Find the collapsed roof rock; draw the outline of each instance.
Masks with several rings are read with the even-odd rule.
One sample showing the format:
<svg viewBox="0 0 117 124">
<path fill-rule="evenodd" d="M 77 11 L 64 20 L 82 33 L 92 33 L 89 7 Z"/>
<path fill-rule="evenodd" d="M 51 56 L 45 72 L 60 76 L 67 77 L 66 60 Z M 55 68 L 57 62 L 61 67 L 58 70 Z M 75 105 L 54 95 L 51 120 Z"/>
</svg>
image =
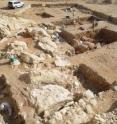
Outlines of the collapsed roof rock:
<svg viewBox="0 0 117 124">
<path fill-rule="evenodd" d="M 56 27 L 54 24 L 46 22 L 43 23 L 38 26 L 45 28 L 43 27 L 45 27 L 50 30 L 54 30 Z"/>
<path fill-rule="evenodd" d="M 22 61 L 27 63 L 30 64 L 36 64 L 45 60 L 45 58 L 36 56 L 36 55 L 26 52 L 22 52 L 20 56 L 20 57 Z"/>
<path fill-rule="evenodd" d="M 38 35 L 39 35 L 43 37 L 50 37 L 50 36 L 47 32 L 47 31 L 42 28 L 38 27 L 33 27 L 35 28 L 32 28 L 31 34 L 33 35 L 31 36 Z"/>
<path fill-rule="evenodd" d="M 23 41 L 14 41 L 14 42 L 9 44 L 9 49 L 21 52 L 24 50 L 28 49 L 28 48 L 27 44 Z"/>
<path fill-rule="evenodd" d="M 40 113 L 46 110 L 47 110 L 51 107 L 54 107 L 54 105 L 59 105 L 59 103 L 66 101 L 72 100 L 72 96 L 70 92 L 66 89 L 63 88 L 63 87 L 56 85 L 47 85 L 43 86 L 37 89 L 32 89 L 34 90 L 30 91 L 30 101 L 33 105 L 39 114 Z"/>
<path fill-rule="evenodd" d="M 33 37 L 31 38 L 35 39 L 35 37 L 50 37 L 50 36 L 45 29 L 44 29 L 40 27 L 28 27 L 26 28 L 25 28 L 19 31 L 18 34 L 19 35 L 26 37 Z"/>
<path fill-rule="evenodd" d="M 5 36 L 9 36 L 13 33 L 15 33 L 22 28 L 28 27 L 35 24 L 33 21 L 25 19 L 19 17 L 15 18 L 17 17 L 11 17 L 4 15 L 5 16 L 2 15 L 0 19 L 0 37 L 1 39 L 5 37 Z"/>
<path fill-rule="evenodd" d="M 59 67 L 61 67 L 70 66 L 71 64 L 69 60 L 65 57 L 61 56 L 63 57 L 57 56 L 55 60 L 55 65 Z"/>
<path fill-rule="evenodd" d="M 114 111 L 102 113 L 100 114 L 96 114 L 94 118 L 91 122 L 91 123 L 96 124 L 103 124 L 101 123 L 106 124 L 116 124 L 117 122 L 117 108 L 113 110 Z"/>
<path fill-rule="evenodd" d="M 65 123 L 74 124 L 78 124 L 87 123 L 91 118 L 86 112 L 82 110 L 78 104 L 74 104 L 74 105 L 70 107 L 69 105 L 69 107 L 65 107 L 59 111 L 54 113 L 50 118 L 50 120 L 47 120 L 47 123 L 51 124 L 55 124 L 59 123 L 64 124 Z"/>
<path fill-rule="evenodd" d="M 51 124 L 55 124 L 59 123 L 64 124 L 64 123 L 75 124 L 80 124 L 89 122 L 94 116 L 95 114 L 95 107 L 97 107 L 97 104 L 94 106 L 93 107 L 90 103 L 90 100 L 93 98 L 89 99 L 88 99 L 83 96 L 82 97 L 79 101 L 69 105 L 69 102 L 68 105 L 58 111 L 53 113 L 53 115 L 51 115 L 47 118 L 50 118 L 46 120 L 47 122 L 47 123 Z M 97 102 L 95 98 L 94 99 L 96 103 L 97 103 Z"/>
<path fill-rule="evenodd" d="M 43 39 L 42 37 L 38 43 L 38 45 L 41 49 L 50 54 L 53 54 L 57 48 L 56 42 L 55 44 L 51 39 L 52 38 L 47 37 L 43 37 Z"/>
<path fill-rule="evenodd" d="M 84 44 L 88 46 L 88 48 L 92 50 L 92 49 L 96 48 L 96 45 L 93 43 L 86 41 L 88 42 L 84 42 Z"/>
<path fill-rule="evenodd" d="M 32 84 L 58 84 L 64 86 L 66 86 L 68 84 L 73 85 L 75 81 L 76 83 L 77 79 L 77 78 L 71 74 L 68 74 L 64 72 L 62 72 L 56 69 L 50 69 L 52 70 L 48 69 L 41 69 L 37 70 L 32 70 L 29 74 L 30 79 Z"/>
</svg>

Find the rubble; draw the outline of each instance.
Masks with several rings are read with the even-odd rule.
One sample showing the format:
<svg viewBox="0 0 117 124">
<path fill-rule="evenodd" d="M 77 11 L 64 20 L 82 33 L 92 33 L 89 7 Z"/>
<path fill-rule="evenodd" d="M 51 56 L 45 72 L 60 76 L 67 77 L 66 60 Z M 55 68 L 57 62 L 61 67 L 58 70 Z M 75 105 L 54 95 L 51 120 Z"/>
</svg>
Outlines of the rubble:
<svg viewBox="0 0 117 124">
<path fill-rule="evenodd" d="M 50 69 L 46 69 L 40 70 L 41 69 L 36 70 L 32 70 L 29 74 L 30 79 L 32 84 L 47 84 L 51 83 L 50 84 L 52 83 L 57 84 L 66 85 L 67 83 L 72 84 L 71 82 L 75 82 L 77 80 L 74 76 L 70 75 L 66 74 L 68 73 L 62 72 L 61 71 L 54 68 L 52 70 L 52 67 L 50 71 Z"/>
<path fill-rule="evenodd" d="M 38 64 L 40 62 L 44 61 L 46 59 L 41 56 L 39 57 L 36 55 L 32 54 L 28 52 L 21 52 L 20 59 L 24 62 L 25 62 L 29 64 Z"/>
<path fill-rule="evenodd" d="M 71 65 L 68 59 L 64 57 L 57 56 L 55 61 L 55 65 L 61 67 L 70 66 Z"/>
<path fill-rule="evenodd" d="M 28 20 L 18 17 L 17 18 L 15 17 L 9 17 L 5 15 L 3 16 L 1 16 L 0 23 L 0 39 L 1 39 L 7 36 L 10 36 L 15 33 L 22 28 L 30 26 L 36 24 L 32 21 Z"/>
<path fill-rule="evenodd" d="M 96 114 L 92 122 L 94 124 L 103 124 L 101 123 L 106 124 L 116 124 L 117 122 L 117 109 L 114 109 L 113 111 L 99 114 Z"/>
<path fill-rule="evenodd" d="M 79 100 L 78 103 L 76 102 L 71 105 L 69 105 L 56 112 L 50 117 L 49 118 L 51 119 L 47 120 L 47 123 L 52 124 L 60 123 L 62 124 L 66 123 L 73 124 L 80 124 L 89 122 L 94 115 L 96 111 L 95 112 L 95 108 L 97 108 L 97 104 L 96 106 L 92 106 L 89 101 L 91 100 L 89 99 L 85 99 L 83 96 L 82 99 Z M 86 93 L 87 95 L 87 92 L 91 92 L 93 94 L 91 91 L 86 91 Z M 96 100 L 95 97 L 94 99 Z"/>
<path fill-rule="evenodd" d="M 53 54 L 57 48 L 57 45 L 48 37 L 44 37 L 40 39 L 38 43 L 38 45 L 41 49 L 50 54 Z"/>
<path fill-rule="evenodd" d="M 22 52 L 24 50 L 28 49 L 28 48 L 27 44 L 23 41 L 14 41 L 14 42 L 9 44 L 8 47 L 11 51 L 12 50 L 19 52 Z"/>
<path fill-rule="evenodd" d="M 49 109 L 49 108 L 53 109 L 54 107 L 54 105 L 58 107 L 60 103 L 63 102 L 71 101 L 72 100 L 72 96 L 70 92 L 62 87 L 57 85 L 46 85 L 44 86 L 43 86 L 38 89 L 33 89 L 30 93 L 30 101 L 33 105 L 38 113 L 40 113 Z M 61 106 L 59 107 L 60 109 L 61 107 Z"/>
<path fill-rule="evenodd" d="M 30 27 L 24 28 L 18 32 L 18 35 L 26 37 L 28 36 L 33 38 L 34 39 L 38 38 L 38 41 L 40 37 L 50 37 L 50 36 L 45 29 L 42 28 L 37 26 L 38 27 L 32 26 L 34 27 Z"/>
</svg>

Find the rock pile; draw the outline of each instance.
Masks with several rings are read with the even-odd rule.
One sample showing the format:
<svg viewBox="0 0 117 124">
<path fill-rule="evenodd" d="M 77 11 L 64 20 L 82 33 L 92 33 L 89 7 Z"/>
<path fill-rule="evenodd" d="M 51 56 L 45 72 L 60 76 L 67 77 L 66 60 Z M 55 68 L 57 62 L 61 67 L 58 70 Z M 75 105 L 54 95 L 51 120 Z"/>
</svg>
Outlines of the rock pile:
<svg viewBox="0 0 117 124">
<path fill-rule="evenodd" d="M 117 109 L 114 110 L 110 112 L 98 114 L 96 114 L 94 119 L 92 123 L 95 124 L 116 124 L 117 122 Z"/>
<path fill-rule="evenodd" d="M 47 123 L 51 124 L 55 124 L 59 123 L 64 124 L 64 123 L 71 124 L 77 124 L 88 123 L 86 122 L 90 121 L 91 117 L 92 119 L 95 113 L 95 108 L 97 107 L 97 103 L 96 99 L 94 95 L 91 91 L 87 90 L 89 91 L 87 91 L 83 94 L 81 95 L 83 95 L 81 99 L 76 102 L 72 102 L 74 101 L 68 103 L 63 107 L 65 108 L 59 109 L 61 110 L 55 112 L 51 115 L 48 118 L 48 115 L 45 115 L 46 119 L 45 119 Z"/>
<path fill-rule="evenodd" d="M 42 68 L 44 69 L 39 68 L 41 69 L 36 70 L 38 69 L 32 69 L 34 70 L 30 71 L 29 76 L 30 82 L 31 84 L 41 86 L 49 84 L 56 84 L 61 86 L 67 89 L 73 93 L 73 94 L 75 93 L 79 93 L 83 92 L 82 86 L 81 85 L 76 76 L 72 76 L 74 75 L 71 73 L 68 72 L 70 71 L 62 71 L 56 68 L 46 69 Z"/>
<path fill-rule="evenodd" d="M 28 48 L 27 44 L 23 41 L 14 41 L 14 42 L 9 44 L 8 47 L 9 50 L 13 50 L 18 52 L 22 52 L 24 50 L 28 49 Z"/>
<path fill-rule="evenodd" d="M 85 52 L 89 50 L 95 49 L 96 48 L 96 44 L 93 42 L 96 42 L 92 39 L 84 36 L 83 37 L 82 36 L 80 40 L 76 40 L 74 39 L 73 43 L 74 41 L 74 45 L 76 52 L 77 53 L 81 53 Z"/>
<path fill-rule="evenodd" d="M 57 48 L 57 45 L 48 37 L 44 37 L 42 38 L 41 38 L 38 44 L 39 47 L 46 52 L 51 54 L 52 56 L 53 54 Z"/>
<path fill-rule="evenodd" d="M 20 56 L 20 57 L 22 61 L 27 63 L 30 64 L 37 64 L 35 63 L 39 64 L 38 63 L 43 61 L 46 60 L 42 57 L 38 57 L 37 55 L 32 54 L 28 52 L 22 52 Z"/>
<path fill-rule="evenodd" d="M 62 107 L 61 104 L 62 103 L 66 104 L 65 103 L 65 102 L 70 101 L 73 99 L 73 98 L 70 92 L 62 87 L 57 85 L 45 85 L 47 86 L 43 86 L 37 89 L 33 89 L 30 93 L 30 101 L 33 105 L 34 107 L 35 105 L 36 110 L 38 113 L 38 114 L 47 110 L 52 109 L 58 109 Z"/>
<path fill-rule="evenodd" d="M 24 19 L 19 17 L 15 18 L 17 17 L 10 17 L 3 15 L 5 16 L 1 16 L 0 19 L 0 39 L 1 39 L 7 36 L 10 36 L 17 32 L 19 29 L 30 26 L 34 24 L 35 23 L 29 20 Z"/>
</svg>

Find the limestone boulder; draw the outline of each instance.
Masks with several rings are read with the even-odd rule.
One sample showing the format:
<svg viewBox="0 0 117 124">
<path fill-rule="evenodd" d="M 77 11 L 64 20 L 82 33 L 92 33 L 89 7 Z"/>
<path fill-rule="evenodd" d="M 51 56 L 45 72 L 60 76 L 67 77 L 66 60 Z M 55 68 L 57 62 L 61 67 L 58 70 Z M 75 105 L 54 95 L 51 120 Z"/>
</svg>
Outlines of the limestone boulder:
<svg viewBox="0 0 117 124">
<path fill-rule="evenodd" d="M 33 54 L 26 52 L 22 52 L 20 56 L 20 57 L 22 61 L 27 63 L 30 64 L 35 64 L 43 61 L 45 59 L 43 57 L 39 57 Z"/>
<path fill-rule="evenodd" d="M 58 111 L 53 113 L 53 115 L 49 115 L 49 118 L 48 116 L 46 117 L 50 119 L 47 119 L 47 123 L 52 124 L 59 124 L 57 123 L 66 124 L 64 123 L 71 124 L 81 124 L 89 122 L 94 116 L 96 113 L 94 108 L 95 107 L 91 105 L 90 103 L 90 99 L 91 99 L 92 99 L 92 97 L 96 100 L 93 96 L 94 96 L 92 92 L 88 90 L 89 91 L 85 91 L 85 95 L 82 94 L 82 96 L 80 100 L 77 101 L 79 102 L 68 103 L 63 107 L 65 108 L 63 108 Z M 89 98 L 85 96 L 89 96 L 86 94 L 91 94 L 91 96 L 89 100 Z M 94 106 L 96 107 L 98 106 Z"/>
<path fill-rule="evenodd" d="M 30 73 L 30 77 L 31 83 L 35 84 L 39 84 L 44 83 L 44 84 L 55 83 L 64 84 L 62 83 L 67 82 L 68 76 L 67 74 L 63 73 L 58 70 L 54 69 L 48 70 L 50 69 L 42 69 L 38 70 L 32 70 Z"/>
<path fill-rule="evenodd" d="M 116 108 L 112 111 L 98 114 L 97 113 L 91 123 L 98 124 L 116 124 L 117 122 L 117 108 Z"/>
<path fill-rule="evenodd" d="M 5 15 L 2 15 L 0 19 L 0 39 L 1 39 L 7 36 L 11 36 L 13 34 L 14 35 L 16 33 L 18 33 L 16 32 L 22 28 L 28 27 L 35 24 L 34 23 L 34 22 L 30 20 L 25 19 L 18 17 L 9 16 Z"/>
<path fill-rule="evenodd" d="M 34 36 L 36 34 L 37 34 L 44 37 L 50 37 L 50 36 L 47 32 L 47 31 L 42 28 L 38 27 L 34 27 L 36 28 L 32 28 L 31 34 Z"/>
<path fill-rule="evenodd" d="M 93 49 L 96 48 L 96 45 L 93 43 L 86 41 L 88 42 L 84 42 L 85 45 L 87 45 L 89 49 Z"/>
<path fill-rule="evenodd" d="M 18 32 L 18 35 L 20 35 L 24 37 L 33 37 L 31 38 L 36 39 L 36 37 L 38 41 L 40 37 L 50 37 L 50 36 L 46 30 L 47 29 L 42 28 L 38 26 L 35 27 L 35 26 L 31 27 L 27 27 L 22 29 Z"/>
<path fill-rule="evenodd" d="M 82 53 L 87 51 L 89 49 L 88 45 L 82 44 L 78 46 L 77 46 L 76 50 L 77 54 L 78 52 Z"/>
<path fill-rule="evenodd" d="M 47 85 L 43 86 L 37 89 L 32 89 L 34 90 L 30 91 L 30 101 L 35 107 L 38 112 L 39 113 L 44 112 L 46 110 L 54 108 L 55 110 L 54 106 L 57 106 L 57 110 L 58 108 L 58 107 L 61 102 L 70 101 L 72 100 L 72 96 L 70 92 L 66 89 L 63 88 L 63 87 L 56 85 Z"/>
<path fill-rule="evenodd" d="M 66 72 L 61 72 L 61 71 L 54 68 L 50 68 L 52 69 L 38 69 L 30 71 L 29 75 L 31 84 L 45 85 L 48 84 L 56 84 L 60 85 L 64 87 L 68 87 L 66 88 L 70 90 L 74 89 L 74 91 L 78 91 L 76 90 L 80 88 L 79 83 L 79 81 L 78 81 L 76 76 L 73 76 L 73 75 Z"/>
<path fill-rule="evenodd" d="M 61 67 L 70 66 L 71 64 L 69 60 L 67 60 L 69 59 L 63 56 L 57 56 L 55 60 L 55 64 L 57 67 Z"/>
<path fill-rule="evenodd" d="M 51 54 L 54 52 L 55 52 L 55 51 L 57 48 L 56 42 L 55 44 L 51 39 L 52 38 L 47 37 L 43 37 L 43 39 L 42 37 L 38 43 L 38 46 L 44 51 Z"/>
<path fill-rule="evenodd" d="M 14 42 L 9 44 L 9 49 L 17 51 L 22 51 L 28 49 L 28 48 L 27 44 L 23 41 L 14 41 Z"/>
<path fill-rule="evenodd" d="M 70 106 L 72 107 L 68 106 L 65 107 L 59 111 L 55 112 L 52 116 L 51 115 L 49 120 L 47 120 L 47 123 L 52 124 L 59 124 L 57 123 L 66 124 L 64 123 L 73 124 L 81 124 L 89 122 L 90 120 L 93 116 L 91 118 L 90 114 L 88 114 L 76 103 L 75 105 L 75 103 L 72 105 Z"/>
</svg>

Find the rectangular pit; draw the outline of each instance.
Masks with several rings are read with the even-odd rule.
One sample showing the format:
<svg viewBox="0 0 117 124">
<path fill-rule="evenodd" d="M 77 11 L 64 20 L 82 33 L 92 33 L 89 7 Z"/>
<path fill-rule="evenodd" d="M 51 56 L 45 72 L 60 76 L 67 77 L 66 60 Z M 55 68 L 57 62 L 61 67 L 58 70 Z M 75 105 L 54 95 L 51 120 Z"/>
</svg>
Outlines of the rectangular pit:
<svg viewBox="0 0 117 124">
<path fill-rule="evenodd" d="M 73 33 L 67 32 L 65 29 L 61 34 L 61 35 L 69 44 L 75 48 L 76 55 L 77 54 L 82 53 L 87 51 L 96 49 L 102 47 L 107 44 L 117 41 L 117 32 L 115 32 L 111 30 L 103 28 L 104 29 L 98 29 L 94 31 L 87 31 L 79 33 L 76 33 L 76 35 L 71 34 Z"/>
</svg>

